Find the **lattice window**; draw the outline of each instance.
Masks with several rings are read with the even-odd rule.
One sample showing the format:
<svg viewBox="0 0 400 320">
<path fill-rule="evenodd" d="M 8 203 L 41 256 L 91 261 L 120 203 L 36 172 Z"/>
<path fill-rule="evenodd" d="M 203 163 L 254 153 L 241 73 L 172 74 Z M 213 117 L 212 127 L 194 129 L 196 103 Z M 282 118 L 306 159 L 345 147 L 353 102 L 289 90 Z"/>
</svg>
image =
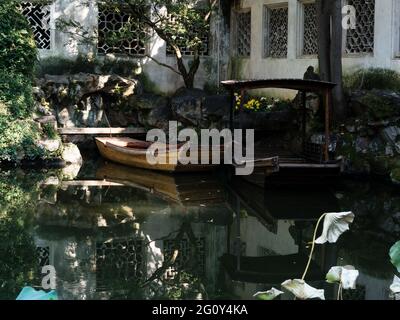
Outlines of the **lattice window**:
<svg viewBox="0 0 400 320">
<path fill-rule="evenodd" d="M 251 54 L 251 11 L 247 11 L 245 12 L 238 12 L 236 16 L 237 17 L 236 40 L 237 52 L 238 56 L 245 57 L 249 57 Z"/>
<path fill-rule="evenodd" d="M 28 20 L 32 29 L 34 36 L 37 48 L 40 49 L 50 49 L 51 47 L 50 15 L 51 11 L 49 5 L 36 4 L 31 2 L 22 2 L 19 7 L 23 14 Z"/>
<path fill-rule="evenodd" d="M 265 40 L 266 48 L 266 56 L 274 58 L 287 58 L 288 28 L 288 7 L 270 8 L 266 7 L 265 10 L 266 20 L 265 18 L 266 27 L 265 25 L 266 42 Z"/>
<path fill-rule="evenodd" d="M 205 238 L 196 238 L 196 252 L 188 239 L 184 238 L 179 244 L 179 254 L 174 265 L 168 269 L 165 275 L 167 279 L 173 279 L 178 271 L 186 271 L 190 272 L 192 270 L 187 270 L 189 262 L 193 260 L 193 255 L 196 254 L 197 261 L 196 268 L 200 276 L 205 274 L 205 266 L 206 262 L 205 249 Z M 163 253 L 166 258 L 171 256 L 174 250 L 175 244 L 175 240 L 164 240 L 164 249 Z"/>
<path fill-rule="evenodd" d="M 317 8 L 315 3 L 305 3 L 303 6 L 303 15 L 304 19 L 303 24 L 303 55 L 318 55 L 318 31 L 317 12 Z"/>
<path fill-rule="evenodd" d="M 37 247 L 36 250 L 39 260 L 39 266 L 42 267 L 50 265 L 50 248 L 48 247 Z"/>
<path fill-rule="evenodd" d="M 375 0 L 348 0 L 347 3 L 355 7 L 357 20 L 356 23 L 356 29 L 350 29 L 346 30 L 347 34 L 346 45 L 345 51 L 347 54 L 358 53 L 373 53 L 374 49 L 374 38 L 375 16 Z"/>
<path fill-rule="evenodd" d="M 110 11 L 100 6 L 99 8 L 98 27 L 98 53 L 102 54 L 115 53 L 119 54 L 142 55 L 146 54 L 146 47 L 145 43 L 146 37 L 146 32 L 136 24 L 128 13 L 120 12 Z M 117 43 L 111 39 L 113 35 L 117 35 L 127 27 L 129 32 L 123 32 L 130 35 L 126 37 L 124 35 L 124 40 L 117 42 Z"/>
<path fill-rule="evenodd" d="M 140 239 L 126 239 L 122 240 L 115 240 L 110 242 L 104 243 L 101 242 L 96 244 L 96 276 L 97 286 L 99 290 L 106 290 L 111 286 L 113 287 L 119 283 L 123 288 L 125 282 L 142 281 L 146 278 L 144 270 L 145 263 L 144 250 L 144 241 Z"/>
</svg>

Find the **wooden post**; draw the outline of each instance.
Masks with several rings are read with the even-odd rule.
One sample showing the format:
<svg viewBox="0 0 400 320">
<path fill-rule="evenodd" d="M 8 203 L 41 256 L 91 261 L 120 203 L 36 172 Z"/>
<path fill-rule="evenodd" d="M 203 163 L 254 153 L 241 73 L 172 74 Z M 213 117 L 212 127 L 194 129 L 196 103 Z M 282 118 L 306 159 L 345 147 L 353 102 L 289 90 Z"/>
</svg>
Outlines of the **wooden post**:
<svg viewBox="0 0 400 320">
<path fill-rule="evenodd" d="M 234 89 L 231 89 L 230 93 L 231 95 L 231 100 L 230 117 L 230 129 L 233 130 L 234 128 L 234 115 L 236 104 L 235 97 L 235 93 Z"/>
<path fill-rule="evenodd" d="M 305 152 L 306 142 L 306 135 L 307 117 L 306 98 L 306 92 L 304 91 L 301 92 L 302 96 L 302 141 L 303 153 Z"/>
<path fill-rule="evenodd" d="M 324 151 L 325 161 L 328 162 L 329 160 L 329 154 L 330 134 L 330 115 L 331 109 L 330 92 L 329 90 L 325 90 L 324 94 L 325 106 L 325 142 Z"/>
</svg>

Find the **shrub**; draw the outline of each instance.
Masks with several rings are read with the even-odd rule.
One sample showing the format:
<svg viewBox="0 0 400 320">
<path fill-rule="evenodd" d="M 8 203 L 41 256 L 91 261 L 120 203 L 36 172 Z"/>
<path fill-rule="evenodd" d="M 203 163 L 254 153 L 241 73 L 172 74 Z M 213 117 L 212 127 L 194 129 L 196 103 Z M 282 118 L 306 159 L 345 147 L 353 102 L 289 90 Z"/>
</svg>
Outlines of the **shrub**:
<svg viewBox="0 0 400 320">
<path fill-rule="evenodd" d="M 37 146 L 36 142 L 41 138 L 41 131 L 38 124 L 31 120 L 14 120 L 14 121 L 7 117 L 0 117 L 0 132 L 2 133 L 0 136 L 0 162 L 4 161 L 13 162 L 18 162 L 24 159 L 33 160 L 40 158 L 44 158 L 46 155 L 44 150 Z"/>
<path fill-rule="evenodd" d="M 344 86 L 346 90 L 369 90 L 376 89 L 400 91 L 400 74 L 395 71 L 389 69 L 375 68 L 368 69 L 359 70 L 351 74 L 344 75 Z"/>
<path fill-rule="evenodd" d="M 33 110 L 34 102 L 31 83 L 27 78 L 20 74 L 11 73 L 2 71 L 0 71 L 0 103 L 2 107 L 0 107 L 0 114 L 11 117 L 14 119 L 26 118 L 30 116 Z"/>
<path fill-rule="evenodd" d="M 33 76 L 34 66 L 37 56 L 37 50 L 31 29 L 27 20 L 20 12 L 17 4 L 15 0 L 2 0 L 0 3 L 0 69 L 11 71 L 16 73 L 20 73 L 30 77 Z"/>
</svg>

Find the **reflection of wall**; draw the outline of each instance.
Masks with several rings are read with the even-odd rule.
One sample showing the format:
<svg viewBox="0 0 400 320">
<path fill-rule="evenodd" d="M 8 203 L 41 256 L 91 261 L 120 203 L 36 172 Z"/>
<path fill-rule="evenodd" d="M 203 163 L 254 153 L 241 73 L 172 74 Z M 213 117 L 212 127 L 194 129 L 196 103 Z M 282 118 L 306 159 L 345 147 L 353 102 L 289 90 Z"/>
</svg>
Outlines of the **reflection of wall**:
<svg viewBox="0 0 400 320">
<path fill-rule="evenodd" d="M 114 236 L 97 238 L 96 235 L 85 237 L 59 235 L 60 239 L 52 240 L 46 240 L 36 237 L 35 242 L 38 247 L 49 247 L 49 263 L 55 267 L 57 274 L 57 290 L 61 299 L 103 299 L 110 298 L 113 290 L 123 290 L 127 288 L 116 288 L 117 284 L 134 284 L 136 280 L 143 281 L 151 277 L 157 269 L 163 265 L 166 239 L 173 239 L 181 226 L 184 216 L 180 215 L 164 214 L 152 213 L 141 226 L 139 234 L 134 232 L 130 235 L 119 237 Z M 206 284 L 209 288 L 214 288 L 216 284 L 217 273 L 219 269 L 219 258 L 226 252 L 226 234 L 225 227 L 202 223 L 192 223 L 193 232 L 196 238 L 204 239 L 204 247 L 201 251 L 205 274 Z"/>
<path fill-rule="evenodd" d="M 267 229 L 254 217 L 248 217 L 241 220 L 241 238 L 242 242 L 246 243 L 246 256 L 254 256 L 252 257 L 260 256 L 260 249 L 266 249 L 266 251 L 271 251 L 277 254 L 282 255 L 294 254 L 298 252 L 298 246 L 296 245 L 294 240 L 289 232 L 289 227 L 291 226 L 291 222 L 287 221 L 278 221 L 277 226 L 277 234 L 271 232 Z M 234 239 L 235 230 L 233 229 L 233 233 L 231 238 Z"/>
</svg>

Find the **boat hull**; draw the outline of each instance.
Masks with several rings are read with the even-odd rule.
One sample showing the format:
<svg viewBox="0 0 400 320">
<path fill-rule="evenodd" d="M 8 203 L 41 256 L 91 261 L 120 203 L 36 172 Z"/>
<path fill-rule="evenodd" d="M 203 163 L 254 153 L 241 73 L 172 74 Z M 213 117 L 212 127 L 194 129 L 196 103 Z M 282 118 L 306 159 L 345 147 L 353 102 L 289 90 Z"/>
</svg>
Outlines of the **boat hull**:
<svg viewBox="0 0 400 320">
<path fill-rule="evenodd" d="M 147 159 L 147 154 L 146 150 L 134 149 L 128 148 L 124 146 L 127 142 L 134 141 L 134 139 L 124 138 L 96 138 L 96 144 L 102 157 L 108 160 L 128 166 L 150 170 L 169 172 L 195 172 L 210 171 L 216 168 L 218 165 L 211 165 L 193 164 L 183 165 L 178 162 L 179 154 L 178 150 L 173 151 L 165 150 L 166 163 L 154 164 L 149 163 Z M 206 151 L 201 151 L 198 155 L 200 159 L 202 153 Z M 211 153 L 208 150 L 207 153 Z"/>
</svg>

